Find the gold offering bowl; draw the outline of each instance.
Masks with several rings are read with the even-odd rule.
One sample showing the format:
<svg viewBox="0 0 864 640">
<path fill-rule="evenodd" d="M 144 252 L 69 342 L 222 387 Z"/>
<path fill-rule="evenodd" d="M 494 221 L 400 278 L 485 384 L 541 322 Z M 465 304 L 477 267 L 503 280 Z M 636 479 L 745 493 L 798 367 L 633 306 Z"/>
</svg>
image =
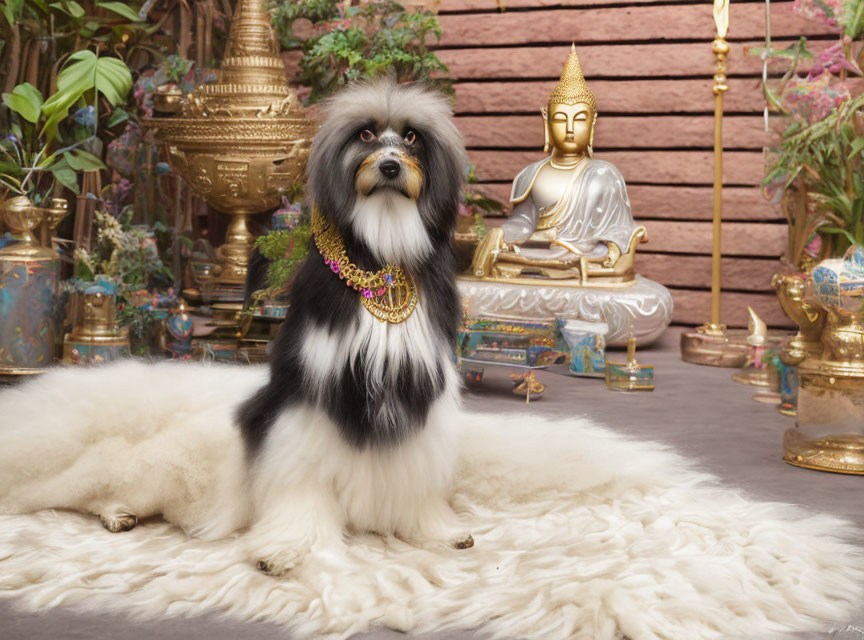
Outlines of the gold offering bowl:
<svg viewBox="0 0 864 640">
<path fill-rule="evenodd" d="M 216 281 L 221 284 L 240 285 L 244 284 L 249 254 L 254 243 L 254 237 L 247 225 L 247 217 L 277 207 L 281 201 L 281 193 L 301 179 L 308 148 L 307 137 L 308 121 L 303 117 L 288 117 L 261 119 L 251 118 L 209 117 L 197 118 L 172 117 L 151 119 L 149 124 L 157 130 L 157 135 L 166 142 L 170 159 L 191 187 L 215 209 L 231 216 L 224 243 L 217 251 L 219 266 Z"/>
<path fill-rule="evenodd" d="M 19 256 L 26 256 L 31 259 L 54 259 L 58 256 L 51 247 L 50 237 L 57 225 L 68 212 L 68 203 L 65 199 L 53 198 L 48 202 L 50 206 L 44 207 L 34 206 L 26 196 L 16 196 L 0 203 L 3 211 L 0 215 L 9 229 L 15 234 L 21 236 L 21 241 L 14 249 L 10 249 L 7 253 L 14 251 Z M 33 231 L 41 228 L 43 235 L 41 246 Z"/>
<path fill-rule="evenodd" d="M 45 220 L 45 210 L 35 207 L 26 196 L 17 196 L 3 202 L 4 221 L 13 232 L 22 236 L 23 243 L 31 244 L 36 242 L 31 232 Z"/>
</svg>

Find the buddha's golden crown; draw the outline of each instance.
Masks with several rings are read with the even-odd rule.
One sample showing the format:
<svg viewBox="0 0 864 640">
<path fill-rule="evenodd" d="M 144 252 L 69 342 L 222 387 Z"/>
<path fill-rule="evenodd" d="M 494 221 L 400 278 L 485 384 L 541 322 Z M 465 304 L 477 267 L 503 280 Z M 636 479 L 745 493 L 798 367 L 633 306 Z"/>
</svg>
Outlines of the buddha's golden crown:
<svg viewBox="0 0 864 640">
<path fill-rule="evenodd" d="M 584 78 L 579 60 L 575 50 L 575 44 L 571 44 L 571 50 L 563 68 L 559 82 L 553 90 L 547 104 L 566 104 L 570 105 L 582 102 L 588 104 L 596 113 L 596 102 L 594 94 L 590 91 Z"/>
</svg>

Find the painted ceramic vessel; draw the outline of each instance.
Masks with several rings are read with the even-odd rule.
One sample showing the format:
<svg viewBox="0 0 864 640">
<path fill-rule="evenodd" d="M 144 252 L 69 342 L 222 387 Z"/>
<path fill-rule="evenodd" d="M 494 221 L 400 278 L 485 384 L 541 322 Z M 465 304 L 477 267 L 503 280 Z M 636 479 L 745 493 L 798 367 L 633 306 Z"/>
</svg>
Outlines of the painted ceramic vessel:
<svg viewBox="0 0 864 640">
<path fill-rule="evenodd" d="M 814 287 L 814 292 L 823 307 L 841 315 L 852 314 L 856 315 L 864 313 L 864 247 L 857 246 L 849 249 L 843 259 L 832 259 L 823 261 L 813 269 L 812 276 Z"/>
<path fill-rule="evenodd" d="M 2 202 L 3 219 L 12 233 L 6 236 L 0 248 L 0 375 L 23 375 L 40 373 L 54 361 L 56 322 L 56 298 L 59 274 L 59 257 L 53 249 L 39 245 L 33 233 L 43 222 L 50 221 L 50 210 L 33 206 L 27 197 L 19 196 Z"/>
</svg>

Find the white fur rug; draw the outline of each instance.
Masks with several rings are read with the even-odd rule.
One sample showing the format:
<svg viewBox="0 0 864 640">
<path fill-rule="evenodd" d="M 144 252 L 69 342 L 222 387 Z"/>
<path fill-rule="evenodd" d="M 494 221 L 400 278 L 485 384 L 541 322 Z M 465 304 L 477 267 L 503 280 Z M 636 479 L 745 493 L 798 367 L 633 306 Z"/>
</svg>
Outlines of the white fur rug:
<svg viewBox="0 0 864 640">
<path fill-rule="evenodd" d="M 235 539 L 208 543 L 187 539 L 179 530 L 161 522 L 145 522 L 129 533 L 108 534 L 94 517 L 49 511 L 30 516 L 0 516 L 0 593 L 34 609 L 64 604 L 155 617 L 221 612 L 233 618 L 269 620 L 287 625 L 304 634 L 344 637 L 375 625 L 416 632 L 448 628 L 479 628 L 500 637 L 619 639 L 767 638 L 789 630 L 826 629 L 861 607 L 864 560 L 859 550 L 842 540 L 854 535 L 850 526 L 830 517 L 809 515 L 787 505 L 752 502 L 688 467 L 687 461 L 655 444 L 628 440 L 581 420 L 553 422 L 466 413 L 466 441 L 453 506 L 470 524 L 477 545 L 468 551 L 415 549 L 397 540 L 368 535 L 351 538 L 347 554 L 313 556 L 283 579 L 264 576 L 242 558 Z"/>
</svg>

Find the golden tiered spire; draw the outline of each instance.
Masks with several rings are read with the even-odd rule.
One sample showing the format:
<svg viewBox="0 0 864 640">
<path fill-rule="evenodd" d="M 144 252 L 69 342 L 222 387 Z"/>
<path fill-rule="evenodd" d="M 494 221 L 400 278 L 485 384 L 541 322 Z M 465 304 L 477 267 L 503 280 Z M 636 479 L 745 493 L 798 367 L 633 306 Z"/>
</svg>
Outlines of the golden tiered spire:
<svg viewBox="0 0 864 640">
<path fill-rule="evenodd" d="M 596 101 L 594 95 L 587 86 L 575 48 L 575 44 L 571 44 L 571 50 L 563 68 L 559 82 L 551 93 L 548 104 L 574 104 L 582 102 L 591 106 L 592 110 L 596 111 Z"/>
<path fill-rule="evenodd" d="M 246 111 L 254 112 L 276 101 L 283 101 L 286 107 L 295 101 L 288 84 L 283 61 L 279 54 L 279 47 L 263 0 L 239 0 L 231 26 L 223 60 L 215 83 L 200 85 L 198 94 L 211 111 L 230 108 L 235 113 Z"/>
</svg>

